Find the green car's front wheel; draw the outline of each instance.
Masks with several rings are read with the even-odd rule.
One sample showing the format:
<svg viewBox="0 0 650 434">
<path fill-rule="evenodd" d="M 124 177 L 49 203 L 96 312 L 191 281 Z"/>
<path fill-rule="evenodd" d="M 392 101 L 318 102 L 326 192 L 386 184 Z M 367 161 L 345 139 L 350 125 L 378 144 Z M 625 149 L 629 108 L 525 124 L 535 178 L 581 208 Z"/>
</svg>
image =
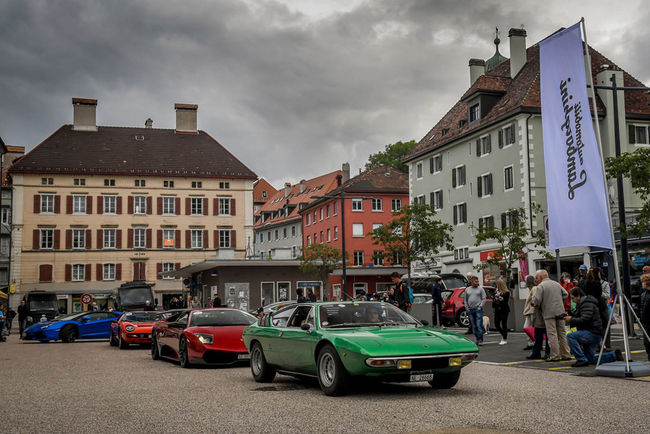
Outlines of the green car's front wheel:
<svg viewBox="0 0 650 434">
<path fill-rule="evenodd" d="M 460 370 L 450 373 L 438 374 L 434 374 L 434 379 L 428 382 L 433 388 L 438 389 L 449 389 L 456 385 L 459 380 L 461 371 Z"/>
<path fill-rule="evenodd" d="M 322 348 L 319 353 L 317 361 L 318 377 L 319 384 L 322 390 L 326 395 L 333 396 L 343 395 L 347 392 L 348 380 L 348 374 L 339 357 L 336 351 L 332 346 L 329 345 Z"/>
<path fill-rule="evenodd" d="M 261 344 L 255 341 L 251 349 L 251 356 L 250 365 L 252 374 L 256 382 L 270 382 L 274 379 L 276 372 L 266 361 Z"/>
</svg>

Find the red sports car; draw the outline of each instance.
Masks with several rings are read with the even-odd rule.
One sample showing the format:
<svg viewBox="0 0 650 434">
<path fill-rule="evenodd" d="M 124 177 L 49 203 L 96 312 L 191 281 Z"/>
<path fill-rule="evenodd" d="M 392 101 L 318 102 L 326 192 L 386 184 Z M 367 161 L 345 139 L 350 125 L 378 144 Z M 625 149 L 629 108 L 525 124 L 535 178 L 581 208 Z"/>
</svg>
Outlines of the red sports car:
<svg viewBox="0 0 650 434">
<path fill-rule="evenodd" d="M 243 311 L 229 308 L 191 309 L 156 322 L 153 329 L 151 353 L 152 359 L 157 360 L 162 357 L 178 361 L 183 368 L 188 368 L 195 364 L 222 366 L 227 366 L 246 361 L 250 358 L 242 338 L 243 330 L 258 319 Z"/>
<path fill-rule="evenodd" d="M 464 293 L 466 288 L 455 288 L 451 290 L 443 290 L 443 300 L 442 312 L 443 322 L 447 325 L 451 325 L 455 322 L 460 327 L 468 327 L 470 322 L 469 320 L 469 316 L 464 304 Z M 495 291 L 495 287 L 483 286 L 486 292 L 487 301 L 491 302 Z"/>
<path fill-rule="evenodd" d="M 141 311 L 134 311 L 132 312 L 126 312 L 111 324 L 110 337 L 110 346 L 119 346 L 120 349 L 125 349 L 131 344 L 151 344 L 151 338 L 153 323 L 163 318 L 163 312 Z"/>
</svg>

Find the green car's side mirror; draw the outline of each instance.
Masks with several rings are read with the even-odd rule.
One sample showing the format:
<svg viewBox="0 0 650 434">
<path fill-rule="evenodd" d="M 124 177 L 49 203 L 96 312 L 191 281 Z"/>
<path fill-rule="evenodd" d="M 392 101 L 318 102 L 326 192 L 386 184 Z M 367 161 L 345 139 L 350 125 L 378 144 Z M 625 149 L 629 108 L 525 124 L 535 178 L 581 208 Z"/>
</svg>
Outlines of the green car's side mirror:
<svg viewBox="0 0 650 434">
<path fill-rule="evenodd" d="M 311 327 L 311 325 L 307 323 L 303 323 L 301 326 L 301 329 L 305 331 L 310 331 Z"/>
<path fill-rule="evenodd" d="M 430 323 L 426 320 L 422 320 L 420 321 L 424 326 L 428 326 L 429 324 Z"/>
</svg>

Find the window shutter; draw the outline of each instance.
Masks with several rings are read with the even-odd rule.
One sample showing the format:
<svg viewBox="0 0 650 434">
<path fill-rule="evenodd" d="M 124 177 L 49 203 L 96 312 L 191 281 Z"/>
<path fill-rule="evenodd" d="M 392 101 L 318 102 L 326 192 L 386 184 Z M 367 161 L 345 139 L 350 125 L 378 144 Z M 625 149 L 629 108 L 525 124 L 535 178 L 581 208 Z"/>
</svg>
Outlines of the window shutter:
<svg viewBox="0 0 650 434">
<path fill-rule="evenodd" d="M 190 198 L 186 198 L 185 201 L 185 215 L 190 215 L 191 211 L 191 200 Z"/>
<path fill-rule="evenodd" d="M 92 232 L 90 229 L 86 229 L 86 234 L 85 232 L 86 237 L 85 242 L 86 249 L 92 249 L 92 235 L 91 237 Z"/>
<path fill-rule="evenodd" d="M 117 263 L 116 265 L 116 269 L 115 276 L 116 280 L 122 280 L 122 265 L 121 263 Z"/>
<path fill-rule="evenodd" d="M 138 262 L 134 262 L 133 265 L 133 280 L 141 280 L 140 277 L 140 264 L 142 264 Z"/>
<path fill-rule="evenodd" d="M 56 214 L 60 214 L 61 210 L 61 199 L 60 195 L 56 195 L 55 198 L 54 207 L 54 211 Z"/>
<path fill-rule="evenodd" d="M 127 213 L 129 214 L 133 214 L 134 208 L 134 197 L 132 196 L 128 196 L 127 203 Z"/>
<path fill-rule="evenodd" d="M 190 230 L 186 230 L 186 235 L 185 239 L 186 243 L 185 242 L 186 248 L 186 249 L 190 249 L 191 247 L 191 232 Z"/>
<path fill-rule="evenodd" d="M 159 248 L 159 249 L 163 247 L 163 231 L 159 229 L 158 231 L 157 229 L 157 248 Z"/>
<path fill-rule="evenodd" d="M 73 197 L 69 195 L 67 196 L 66 197 L 66 213 L 68 214 L 72 214 L 73 204 Z"/>
<path fill-rule="evenodd" d="M 116 249 L 121 249 L 122 247 L 122 230 L 120 229 L 118 229 L 114 232 L 116 232 Z"/>
<path fill-rule="evenodd" d="M 92 214 L 93 212 L 93 197 L 89 195 L 87 196 L 86 197 L 86 214 Z"/>
<path fill-rule="evenodd" d="M 181 268 L 181 263 L 175 263 L 175 270 L 177 270 Z M 179 277 L 176 277 L 176 279 L 179 279 Z"/>
<path fill-rule="evenodd" d="M 501 216 L 501 229 L 505 229 L 507 226 L 507 218 L 506 213 L 502 213 Z"/>
<path fill-rule="evenodd" d="M 488 135 L 487 138 L 487 152 L 485 153 L 490 153 L 491 151 L 491 135 Z"/>
<path fill-rule="evenodd" d="M 487 194 L 492 194 L 493 192 L 493 183 L 492 174 L 490 173 L 487 178 Z"/>
<path fill-rule="evenodd" d="M 180 249 L 181 247 L 181 232 L 180 230 L 176 230 L 175 233 L 175 248 Z"/>
<path fill-rule="evenodd" d="M 151 215 L 152 213 L 152 198 L 151 196 L 147 196 L 146 199 L 146 205 L 147 211 L 146 209 L 146 214 Z"/>
<path fill-rule="evenodd" d="M 59 250 L 60 248 L 60 231 L 59 229 L 55 229 L 54 232 L 54 248 L 55 250 Z"/>
<path fill-rule="evenodd" d="M 152 229 L 148 228 L 147 230 L 146 228 L 146 247 L 147 249 L 151 249 L 153 240 L 152 239 Z"/>
<path fill-rule="evenodd" d="M 216 216 L 218 215 L 218 203 L 219 199 L 218 198 L 214 198 L 213 201 L 213 215 Z"/>
<path fill-rule="evenodd" d="M 39 282 L 52 282 L 53 278 L 53 272 L 52 274 L 53 269 L 52 265 L 48 264 L 44 264 L 39 266 Z"/>
<path fill-rule="evenodd" d="M 453 211 L 453 222 L 455 226 L 458 222 L 458 206 L 454 206 Z"/>
<path fill-rule="evenodd" d="M 206 216 L 209 215 L 209 199 L 207 198 L 203 198 L 202 202 L 203 214 L 204 215 Z"/>
<path fill-rule="evenodd" d="M 86 264 L 85 267 L 85 281 L 91 281 L 92 268 L 91 264 Z"/>
<path fill-rule="evenodd" d="M 131 249 L 132 247 L 133 249 L 134 241 L 134 231 L 132 228 L 128 228 L 130 229 L 127 229 L 127 248 Z"/>
<path fill-rule="evenodd" d="M 204 249 L 208 249 L 209 247 L 209 232 L 208 230 L 204 230 L 203 233 L 203 247 Z"/>
<path fill-rule="evenodd" d="M 236 214 L 236 203 L 235 198 L 231 198 L 230 214 L 231 216 L 235 216 Z"/>
<path fill-rule="evenodd" d="M 213 233 L 214 245 L 214 249 L 219 249 L 219 232 L 218 230 L 214 230 Z"/>
<path fill-rule="evenodd" d="M 39 214 L 40 212 L 40 196 L 39 194 L 35 194 L 33 198 L 35 200 L 33 201 L 34 207 L 34 211 L 33 209 L 34 214 Z"/>
<path fill-rule="evenodd" d="M 236 232 L 235 230 L 231 230 L 230 232 L 230 236 L 231 248 L 236 248 Z"/>
<path fill-rule="evenodd" d="M 119 195 L 116 199 L 116 214 L 120 215 L 121 213 L 122 215 L 122 197 L 120 196 Z"/>
<path fill-rule="evenodd" d="M 452 187 L 456 187 L 457 185 L 456 179 L 457 169 L 455 168 L 453 169 L 452 170 Z"/>
<path fill-rule="evenodd" d="M 71 281 L 72 279 L 72 265 L 70 264 L 65 264 L 65 281 Z"/>
<path fill-rule="evenodd" d="M 433 157 L 429 159 L 430 167 L 430 173 L 434 173 L 434 159 Z"/>
<path fill-rule="evenodd" d="M 432 192 L 430 194 L 430 206 L 431 210 L 435 210 L 435 194 L 436 193 Z"/>
<path fill-rule="evenodd" d="M 96 280 L 98 281 L 102 281 L 103 279 L 103 265 L 98 263 L 97 265 L 96 263 Z"/>
<path fill-rule="evenodd" d="M 33 244 L 32 249 L 34 250 L 38 250 L 40 247 L 40 230 L 38 229 L 34 229 L 33 232 Z"/>
<path fill-rule="evenodd" d="M 628 134 L 629 144 L 634 144 L 636 143 L 635 136 L 635 126 L 633 125 L 629 125 L 628 128 Z"/>
<path fill-rule="evenodd" d="M 97 249 L 102 249 L 103 247 L 103 230 L 101 229 L 97 229 Z"/>
<path fill-rule="evenodd" d="M 158 215 L 162 215 L 163 213 L 163 199 L 162 197 L 158 197 L 157 200 L 157 213 Z"/>
<path fill-rule="evenodd" d="M 175 200 L 175 213 L 176 215 L 180 215 L 181 213 L 181 201 L 179 197 L 176 197 Z"/>
<path fill-rule="evenodd" d="M 98 196 L 97 199 L 97 214 L 103 214 L 103 196 Z"/>
<path fill-rule="evenodd" d="M 443 198 L 444 192 L 442 189 L 440 192 L 440 208 L 441 210 L 444 206 L 444 202 Z"/>
<path fill-rule="evenodd" d="M 72 247 L 72 230 L 68 229 L 67 231 L 66 229 L 66 234 L 65 239 L 66 237 L 65 244 L 65 249 L 70 250 Z"/>
<path fill-rule="evenodd" d="M 481 142 L 480 138 L 476 140 L 476 153 L 477 157 L 480 157 L 481 155 Z"/>
<path fill-rule="evenodd" d="M 500 149 L 503 148 L 504 144 L 504 130 L 502 129 L 498 131 L 498 146 Z"/>
<path fill-rule="evenodd" d="M 157 269 L 156 275 L 156 279 L 160 279 L 163 277 L 159 275 L 163 270 L 163 264 L 159 262 L 156 265 L 156 271 Z"/>
<path fill-rule="evenodd" d="M 479 198 L 482 197 L 482 178 L 483 177 L 479 176 L 477 178 L 477 195 Z"/>
<path fill-rule="evenodd" d="M 513 144 L 517 141 L 515 139 L 516 127 L 515 123 L 512 123 L 511 126 L 511 133 L 510 137 L 509 144 Z"/>
</svg>

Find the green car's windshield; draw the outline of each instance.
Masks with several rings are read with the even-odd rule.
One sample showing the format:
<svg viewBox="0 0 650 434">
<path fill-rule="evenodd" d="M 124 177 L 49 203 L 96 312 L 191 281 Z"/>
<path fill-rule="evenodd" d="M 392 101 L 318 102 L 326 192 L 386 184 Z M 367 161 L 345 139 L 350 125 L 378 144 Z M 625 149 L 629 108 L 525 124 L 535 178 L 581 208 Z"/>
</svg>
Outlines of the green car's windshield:
<svg viewBox="0 0 650 434">
<path fill-rule="evenodd" d="M 354 303 L 336 303 L 321 305 L 319 311 L 319 319 L 321 328 L 345 328 L 378 326 L 390 326 L 413 325 L 419 324 L 414 318 L 390 304 L 379 302 L 358 302 Z"/>
</svg>

